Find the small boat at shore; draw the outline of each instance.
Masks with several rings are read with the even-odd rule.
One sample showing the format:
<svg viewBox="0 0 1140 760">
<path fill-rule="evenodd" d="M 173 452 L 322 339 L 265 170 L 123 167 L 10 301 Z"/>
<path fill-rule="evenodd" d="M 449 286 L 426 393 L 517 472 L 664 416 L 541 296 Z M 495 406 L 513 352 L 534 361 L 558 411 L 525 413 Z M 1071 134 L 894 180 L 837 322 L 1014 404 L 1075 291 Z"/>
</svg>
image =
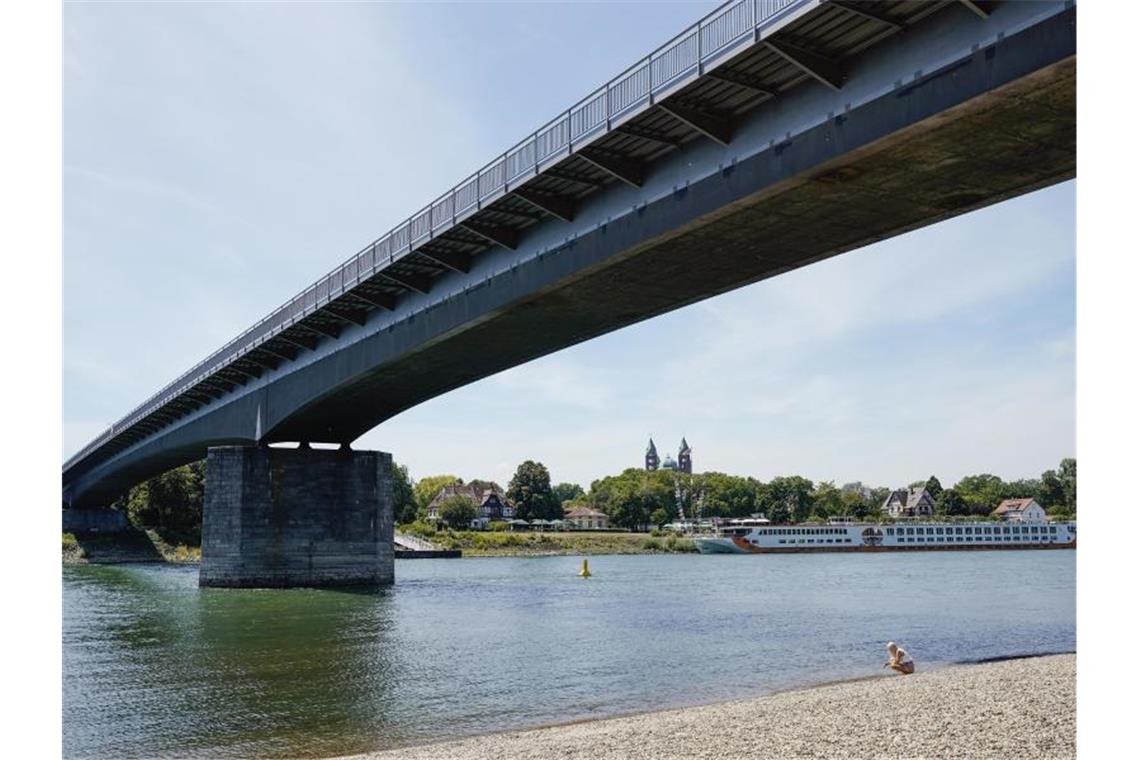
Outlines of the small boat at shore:
<svg viewBox="0 0 1140 760">
<path fill-rule="evenodd" d="M 797 552 L 892 551 L 1008 549 L 1076 549 L 1076 522 L 1024 523 L 908 521 L 886 524 L 874 523 L 834 522 L 826 525 L 810 524 L 774 524 L 763 518 L 731 520 L 709 535 L 695 535 L 690 538 L 701 554 L 793 553 Z"/>
</svg>

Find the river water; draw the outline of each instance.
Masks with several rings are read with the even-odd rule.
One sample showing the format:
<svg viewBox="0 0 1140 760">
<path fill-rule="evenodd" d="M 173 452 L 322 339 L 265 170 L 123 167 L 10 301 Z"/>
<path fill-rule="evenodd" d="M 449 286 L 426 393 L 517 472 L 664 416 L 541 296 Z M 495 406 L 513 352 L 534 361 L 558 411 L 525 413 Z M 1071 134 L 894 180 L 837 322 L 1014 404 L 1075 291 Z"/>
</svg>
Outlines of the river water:
<svg viewBox="0 0 1140 760">
<path fill-rule="evenodd" d="M 593 557 L 588 581 L 576 576 L 581 560 L 571 557 L 399 561 L 396 586 L 383 592 L 199 590 L 196 567 L 157 565 L 64 567 L 63 738 L 67 757 L 242 756 L 315 757 L 368 751 L 464 735 L 729 699 L 831 680 L 880 675 L 888 638 L 908 648 L 923 669 L 958 661 L 1075 649 L 1075 551 L 956 552 L 737 556 L 670 555 Z"/>
</svg>

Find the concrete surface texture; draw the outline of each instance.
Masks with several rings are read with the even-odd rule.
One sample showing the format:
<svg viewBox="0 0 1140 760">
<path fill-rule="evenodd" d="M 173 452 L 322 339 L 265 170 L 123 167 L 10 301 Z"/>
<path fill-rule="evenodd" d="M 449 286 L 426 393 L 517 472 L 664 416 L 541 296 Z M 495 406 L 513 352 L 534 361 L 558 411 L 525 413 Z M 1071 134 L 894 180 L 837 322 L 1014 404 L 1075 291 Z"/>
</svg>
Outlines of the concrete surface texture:
<svg viewBox="0 0 1140 760">
<path fill-rule="evenodd" d="M 291 449 L 234 446 L 213 448 L 208 452 L 199 580 L 200 586 L 265 587 L 384 585 L 394 582 L 393 516 L 390 454 L 372 451 Z"/>
</svg>

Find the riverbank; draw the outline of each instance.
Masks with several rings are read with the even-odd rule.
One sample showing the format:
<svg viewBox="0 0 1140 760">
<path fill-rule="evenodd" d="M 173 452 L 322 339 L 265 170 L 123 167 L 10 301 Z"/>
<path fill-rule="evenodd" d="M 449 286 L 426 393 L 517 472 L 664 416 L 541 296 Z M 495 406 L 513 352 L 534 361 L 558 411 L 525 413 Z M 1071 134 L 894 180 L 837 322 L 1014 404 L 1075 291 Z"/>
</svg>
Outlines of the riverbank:
<svg viewBox="0 0 1140 760">
<path fill-rule="evenodd" d="M 143 531 L 136 528 L 131 528 L 123 532 L 103 534 L 76 534 L 64 533 L 62 539 L 62 562 L 66 565 L 89 564 L 111 564 L 149 562 L 196 563 L 200 561 L 201 552 L 200 547 L 169 543 L 152 530 Z"/>
<path fill-rule="evenodd" d="M 398 758 L 410 760 L 465 760 L 479 758 L 747 758 L 1040 758 L 1049 760 L 1075 757 L 1076 710 L 1075 691 L 1076 655 L 1068 654 L 947 667 L 906 677 L 893 675 L 815 687 L 744 700 L 516 732 L 509 732 L 356 756 L 356 760 Z"/>
<path fill-rule="evenodd" d="M 696 549 L 688 539 L 672 536 L 655 537 L 647 534 L 616 532 L 587 533 L 583 532 L 553 533 L 521 532 L 515 533 L 463 531 L 437 534 L 430 539 L 439 549 L 461 549 L 463 557 L 589 556 L 647 554 L 690 553 Z M 133 528 L 122 533 L 81 535 L 63 534 L 62 564 L 107 564 L 149 562 L 195 563 L 200 561 L 201 551 L 197 546 L 175 545 L 164 541 L 154 530 L 142 531 Z"/>
<path fill-rule="evenodd" d="M 433 545 L 443 549 L 461 549 L 464 557 L 504 557 L 639 554 L 690 553 L 696 550 L 691 540 L 676 535 L 657 537 L 642 533 L 612 532 L 491 532 L 475 531 L 445 531 L 426 537 Z"/>
</svg>

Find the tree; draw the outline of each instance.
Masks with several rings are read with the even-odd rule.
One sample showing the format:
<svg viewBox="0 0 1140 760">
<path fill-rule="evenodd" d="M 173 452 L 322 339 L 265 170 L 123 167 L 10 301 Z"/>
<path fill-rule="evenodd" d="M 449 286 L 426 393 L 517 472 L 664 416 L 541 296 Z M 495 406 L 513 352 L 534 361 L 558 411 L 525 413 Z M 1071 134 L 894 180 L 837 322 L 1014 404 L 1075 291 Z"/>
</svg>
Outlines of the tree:
<svg viewBox="0 0 1140 760">
<path fill-rule="evenodd" d="M 657 508 L 651 513 L 649 518 L 651 523 L 657 527 L 660 528 L 670 521 L 668 512 L 662 508 Z"/>
<path fill-rule="evenodd" d="M 1042 473 L 1035 498 L 1046 511 L 1054 507 L 1063 507 L 1065 503 L 1065 497 L 1063 485 L 1055 470 L 1050 469 Z"/>
<path fill-rule="evenodd" d="M 564 505 L 566 502 L 578 499 L 584 496 L 585 492 L 579 484 L 563 482 L 553 486 L 552 490 L 555 497 L 560 505 Z"/>
<path fill-rule="evenodd" d="M 802 522 L 807 520 L 811 514 L 813 503 L 812 493 L 813 489 L 813 482 L 800 476 L 776 477 L 764 488 L 762 500 L 765 507 L 764 512 L 775 522 Z"/>
<path fill-rule="evenodd" d="M 1029 479 L 1021 479 L 1005 483 L 1003 491 L 1003 498 L 1019 498 L 1032 497 L 1040 491 L 1041 485 L 1040 480 L 1031 478 Z"/>
<path fill-rule="evenodd" d="M 446 498 L 439 505 L 439 517 L 453 529 L 466 529 L 477 514 L 477 507 L 470 498 L 458 494 Z"/>
<path fill-rule="evenodd" d="M 693 477 L 693 488 L 703 496 L 702 516 L 745 517 L 761 510 L 760 501 L 761 484 L 756 479 L 729 475 L 717 472 L 706 472 Z"/>
<path fill-rule="evenodd" d="M 154 529 L 168 541 L 200 545 L 201 533 L 202 509 L 205 483 L 205 464 L 204 460 L 170 470 L 132 488 L 125 499 L 128 518 L 136 527 Z"/>
<path fill-rule="evenodd" d="M 932 498 L 936 499 L 943 490 L 943 488 L 940 482 L 936 476 L 931 475 L 924 485 L 925 488 Z"/>
<path fill-rule="evenodd" d="M 418 507 L 412 482 L 406 466 L 401 466 L 393 462 L 392 471 L 393 515 L 396 524 L 406 524 L 415 520 Z"/>
<path fill-rule="evenodd" d="M 840 495 L 842 515 L 852 517 L 858 520 L 862 520 L 878 512 L 878 504 L 866 495 L 866 491 L 861 488 L 857 490 L 849 489 L 842 489 Z"/>
<path fill-rule="evenodd" d="M 968 505 L 971 514 L 980 515 L 986 515 L 993 511 L 1001 500 L 1005 499 L 1006 485 L 1000 477 L 990 474 L 981 474 L 963 477 L 954 487 Z"/>
<path fill-rule="evenodd" d="M 1077 514 L 1077 464 L 1075 458 L 1065 458 L 1060 462 L 1058 476 L 1060 481 L 1064 498 L 1064 505 L 1066 512 L 1073 515 Z"/>
<path fill-rule="evenodd" d="M 593 506 L 609 515 L 611 524 L 633 530 L 642 530 L 650 523 L 653 513 L 660 509 L 664 514 L 666 523 L 677 516 L 675 492 L 675 473 L 668 471 L 647 472 L 636 468 L 630 468 L 615 476 L 608 476 L 592 483 L 589 499 Z"/>
<path fill-rule="evenodd" d="M 463 485 L 463 479 L 453 475 L 437 475 L 426 477 L 418 481 L 413 488 L 418 510 L 423 511 L 439 492 L 442 488 L 452 485 Z"/>
<path fill-rule="evenodd" d="M 935 501 L 935 509 L 937 514 L 944 515 L 965 515 L 969 514 L 969 508 L 966 502 L 958 491 L 954 488 L 949 488 L 941 491 Z"/>
<path fill-rule="evenodd" d="M 519 465 L 508 487 L 507 497 L 514 505 L 518 518 L 527 520 L 540 519 L 561 519 L 563 515 L 561 505 L 555 497 L 550 482 L 549 472 L 545 466 L 530 459 Z"/>
<path fill-rule="evenodd" d="M 824 520 L 841 515 L 844 511 L 844 505 L 841 492 L 835 485 L 833 481 L 823 481 L 816 485 L 813 494 L 813 515 L 817 518 Z"/>
</svg>

